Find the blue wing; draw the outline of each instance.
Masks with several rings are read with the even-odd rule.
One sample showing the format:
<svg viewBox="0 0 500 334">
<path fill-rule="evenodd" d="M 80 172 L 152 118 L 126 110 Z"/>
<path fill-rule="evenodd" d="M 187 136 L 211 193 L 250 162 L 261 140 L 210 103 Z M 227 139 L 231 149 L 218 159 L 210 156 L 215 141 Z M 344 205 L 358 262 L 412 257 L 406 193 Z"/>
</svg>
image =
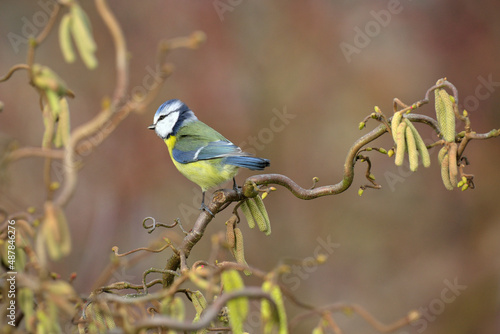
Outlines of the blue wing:
<svg viewBox="0 0 500 334">
<path fill-rule="evenodd" d="M 219 141 L 210 142 L 206 145 L 202 146 L 195 150 L 185 151 L 180 150 L 174 147 L 172 151 L 173 158 L 180 163 L 189 163 L 202 160 L 207 160 L 226 157 L 232 156 L 236 156 L 247 155 L 239 147 L 228 141 L 219 140 Z"/>
<path fill-rule="evenodd" d="M 196 150 L 186 151 L 182 151 L 174 147 L 172 154 L 173 158 L 178 162 L 184 164 L 203 160 L 207 160 L 221 158 L 225 158 L 224 163 L 253 170 L 261 170 L 270 165 L 269 160 L 251 156 L 247 153 L 243 152 L 239 147 L 228 141 L 221 141 L 209 142 L 207 145 L 201 147 Z"/>
</svg>

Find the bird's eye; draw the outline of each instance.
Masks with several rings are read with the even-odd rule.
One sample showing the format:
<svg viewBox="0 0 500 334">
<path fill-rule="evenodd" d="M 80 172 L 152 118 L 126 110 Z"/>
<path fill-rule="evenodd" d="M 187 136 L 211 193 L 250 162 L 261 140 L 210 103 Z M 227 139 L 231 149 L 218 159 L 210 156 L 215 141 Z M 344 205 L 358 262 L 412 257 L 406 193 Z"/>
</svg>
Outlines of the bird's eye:
<svg viewBox="0 0 500 334">
<path fill-rule="evenodd" d="M 166 117 L 168 115 L 163 115 L 159 117 L 158 121 L 160 121 Z"/>
</svg>

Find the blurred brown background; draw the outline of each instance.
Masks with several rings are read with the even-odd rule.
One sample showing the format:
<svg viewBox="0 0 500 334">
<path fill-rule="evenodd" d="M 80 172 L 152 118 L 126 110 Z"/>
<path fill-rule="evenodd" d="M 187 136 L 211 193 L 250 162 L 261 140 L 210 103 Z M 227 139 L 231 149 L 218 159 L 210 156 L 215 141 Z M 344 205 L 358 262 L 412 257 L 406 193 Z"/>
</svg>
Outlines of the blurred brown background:
<svg viewBox="0 0 500 334">
<path fill-rule="evenodd" d="M 169 98 L 181 98 L 199 117 L 235 143 L 273 161 L 267 172 L 285 174 L 306 188 L 317 175 L 322 186 L 340 181 L 345 155 L 352 143 L 368 130 L 358 131 L 358 123 L 377 106 L 390 115 L 394 96 L 409 104 L 422 98 L 427 89 L 444 76 L 458 88 L 461 100 L 470 113 L 474 131 L 483 132 L 500 127 L 500 3 L 496 1 L 326 1 L 113 1 L 109 3 L 123 27 L 130 52 L 131 90 L 141 88 L 154 68 L 157 44 L 161 39 L 187 35 L 196 29 L 206 32 L 207 42 L 198 50 L 177 50 L 169 56 L 176 69 L 146 115 L 130 115 L 98 149 L 84 160 L 76 193 L 67 208 L 74 248 L 70 256 L 50 268 L 66 278 L 72 272 L 79 274 L 74 285 L 84 295 L 109 262 L 112 245 L 123 251 L 145 246 L 161 233 L 146 234 L 141 225 L 143 217 L 152 216 L 166 223 L 179 216 L 187 229 L 193 224 L 199 203 L 199 189 L 175 171 L 165 146 L 148 127 L 158 106 Z M 359 165 L 353 187 L 341 195 L 309 201 L 298 200 L 282 187 L 265 199 L 274 232 L 268 237 L 242 223 L 248 263 L 269 271 L 284 258 L 308 258 L 319 248 L 331 255 L 326 265 L 286 275 L 286 282 L 300 300 L 320 306 L 340 301 L 360 303 L 383 322 L 393 322 L 414 308 L 426 313 L 424 320 L 404 328 L 395 333 L 498 333 L 500 329 L 500 222 L 499 187 L 500 139 L 470 143 L 466 154 L 471 163 L 466 172 L 475 174 L 476 190 L 448 192 L 442 184 L 435 150 L 431 168 L 412 173 L 394 165 L 393 160 L 379 154 L 371 154 L 377 180 L 383 187 L 380 191 L 368 190 L 359 198 L 357 188 L 364 183 L 364 166 Z M 63 62 L 55 30 L 37 51 L 36 61 L 57 70 L 77 96 L 69 102 L 73 128 L 95 116 L 103 97 L 112 95 L 115 81 L 113 44 L 91 1 L 81 3 L 90 16 L 98 46 L 99 68 L 89 73 L 79 60 L 73 66 Z M 21 145 L 40 146 L 43 125 L 36 92 L 27 85 L 26 73 L 16 73 L 8 82 L 0 84 L 0 99 L 6 105 L 0 116 L 1 140 L 16 139 Z M 10 166 L 3 174 L 1 206 L 11 211 L 43 206 L 42 159 L 29 158 Z M 2 76 L 12 65 L 26 61 L 26 44 L 14 46 L 7 37 L 9 32 L 21 35 L 49 0 L 0 2 L 0 72 Z M 143 270 L 164 265 L 166 255 L 160 253 L 115 275 L 112 281 L 127 280 L 139 284 Z M 375 333 L 357 316 L 338 314 L 335 318 L 346 333 Z M 197 245 L 190 259 L 206 259 L 211 244 L 208 237 Z M 229 211 L 224 211 L 210 224 L 207 235 L 223 230 Z M 318 323 L 316 318 L 304 322 L 293 331 L 306 334 Z M 390 148 L 392 141 L 387 135 L 372 145 Z M 291 316 L 302 312 L 294 304 L 287 304 Z M 252 173 L 243 170 L 237 179 L 240 183 Z M 424 127 L 421 135 L 428 139 L 437 139 Z M 425 106 L 420 112 L 433 116 L 432 106 Z M 336 245 L 329 248 L 322 246 L 329 240 Z M 368 28 L 368 39 L 358 36 Z M 348 57 L 341 49 L 351 46 Z M 276 121 L 277 114 L 290 116 Z"/>
</svg>

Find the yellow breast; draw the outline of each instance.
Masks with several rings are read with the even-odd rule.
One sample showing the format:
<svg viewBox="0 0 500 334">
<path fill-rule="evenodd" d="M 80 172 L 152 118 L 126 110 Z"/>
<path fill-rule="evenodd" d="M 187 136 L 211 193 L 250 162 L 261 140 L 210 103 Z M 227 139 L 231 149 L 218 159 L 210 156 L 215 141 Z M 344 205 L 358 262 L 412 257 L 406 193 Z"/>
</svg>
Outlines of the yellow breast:
<svg viewBox="0 0 500 334">
<path fill-rule="evenodd" d="M 216 159 L 204 160 L 183 164 L 176 162 L 172 155 L 172 150 L 176 142 L 176 136 L 170 136 L 165 142 L 168 148 L 171 159 L 178 170 L 187 178 L 201 187 L 203 192 L 233 178 L 238 173 L 238 167 L 232 165 L 224 164 L 222 159 Z"/>
</svg>

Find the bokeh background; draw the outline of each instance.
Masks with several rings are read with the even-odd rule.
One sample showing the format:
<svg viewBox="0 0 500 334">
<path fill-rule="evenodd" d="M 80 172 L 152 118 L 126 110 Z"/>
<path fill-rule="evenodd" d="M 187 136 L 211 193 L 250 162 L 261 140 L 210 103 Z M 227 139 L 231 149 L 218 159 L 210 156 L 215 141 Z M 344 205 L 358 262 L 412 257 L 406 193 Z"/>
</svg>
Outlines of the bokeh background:
<svg viewBox="0 0 500 334">
<path fill-rule="evenodd" d="M 131 114 L 95 152 L 84 158 L 76 192 L 67 208 L 73 244 L 71 255 L 50 267 L 64 278 L 76 271 L 75 287 L 85 295 L 110 261 L 112 245 L 123 251 L 145 246 L 162 232 L 146 233 L 141 224 L 143 217 L 152 216 L 166 223 L 179 216 L 187 229 L 193 224 L 199 203 L 199 189 L 176 172 L 163 143 L 147 128 L 158 106 L 169 98 L 181 98 L 199 117 L 235 143 L 273 161 L 267 172 L 285 174 L 307 188 L 317 176 L 321 185 L 337 183 L 341 178 L 345 155 L 354 141 L 369 130 L 358 131 L 358 123 L 377 106 L 390 115 L 394 96 L 409 104 L 422 98 L 427 89 L 444 76 L 458 88 L 462 104 L 469 110 L 474 131 L 483 132 L 500 127 L 500 2 L 492 0 L 396 1 L 188 1 L 151 1 L 108 1 L 124 30 L 130 53 L 130 91 L 140 88 L 154 69 L 157 45 L 163 39 L 188 35 L 197 29 L 206 33 L 208 39 L 199 50 L 176 50 L 168 56 L 175 70 L 145 115 Z M 247 262 L 264 270 L 271 270 L 284 258 L 309 258 L 319 249 L 330 255 L 327 264 L 288 274 L 285 281 L 300 300 L 319 306 L 343 301 L 360 304 L 385 323 L 393 322 L 414 309 L 427 313 L 424 320 L 395 333 L 498 333 L 500 329 L 500 219 L 499 190 L 500 139 L 471 142 L 466 154 L 471 163 L 466 172 L 475 174 L 476 189 L 469 191 L 447 191 L 442 184 L 434 150 L 432 166 L 412 174 L 381 154 L 372 154 L 373 171 L 383 189 L 366 191 L 360 198 L 356 189 L 364 183 L 364 166 L 358 166 L 352 188 L 340 195 L 309 201 L 298 200 L 282 187 L 265 199 L 274 232 L 268 237 L 241 224 L 245 238 Z M 57 70 L 77 97 L 69 102 L 73 128 L 96 116 L 103 98 L 112 94 L 115 83 L 113 43 L 91 1 L 81 2 L 90 17 L 98 47 L 99 67 L 89 72 L 80 61 L 66 65 L 59 50 L 56 30 L 37 51 L 36 61 Z M 5 105 L 0 117 L 0 135 L 3 143 L 16 139 L 21 146 L 39 146 L 44 130 L 36 92 L 28 85 L 26 73 L 16 73 L 8 82 L 0 84 L 0 99 Z M 1 207 L 11 212 L 33 206 L 41 209 L 46 195 L 42 180 L 43 160 L 31 157 L 2 169 Z M 50 0 L 30 1 L 0 1 L 0 73 L 5 74 L 12 65 L 26 61 L 26 44 L 13 45 L 7 36 L 11 32 L 20 35 Z M 127 280 L 139 284 L 143 270 L 164 265 L 166 254 L 153 255 L 115 274 L 111 281 Z M 190 259 L 207 259 L 210 248 L 209 235 L 222 231 L 230 211 L 224 211 L 209 226 L 206 238 L 195 247 Z M 345 333 L 375 333 L 360 317 L 341 314 L 334 316 Z M 293 333 L 309 333 L 319 319 L 313 318 L 302 322 Z M 372 145 L 390 148 L 392 143 L 387 134 Z M 287 304 L 291 317 L 303 311 L 296 306 Z M 423 126 L 422 134 L 428 141 L 437 138 Z M 240 183 L 252 173 L 243 170 L 237 179 Z M 432 116 L 432 103 L 419 111 Z M 371 34 L 363 39 L 358 31 Z M 325 249 L 325 242 L 336 245 Z M 461 286 L 452 291 L 453 282 Z"/>
</svg>

